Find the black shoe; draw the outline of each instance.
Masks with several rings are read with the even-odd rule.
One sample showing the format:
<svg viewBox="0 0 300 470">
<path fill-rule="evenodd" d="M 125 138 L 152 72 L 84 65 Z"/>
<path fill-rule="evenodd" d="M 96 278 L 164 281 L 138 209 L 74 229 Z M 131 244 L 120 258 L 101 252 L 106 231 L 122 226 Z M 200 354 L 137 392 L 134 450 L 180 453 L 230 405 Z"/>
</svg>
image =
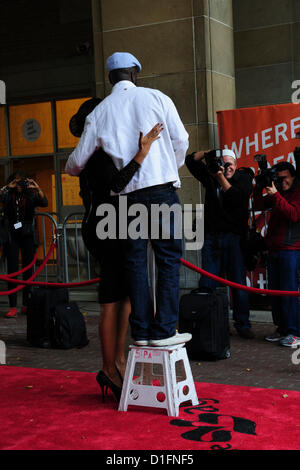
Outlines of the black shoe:
<svg viewBox="0 0 300 470">
<path fill-rule="evenodd" d="M 114 384 L 106 375 L 103 371 L 100 371 L 97 375 L 96 379 L 101 388 L 102 392 L 103 402 L 105 401 L 105 396 L 107 393 L 108 388 L 111 390 L 117 401 L 118 403 L 120 400 L 122 388 Z"/>
<path fill-rule="evenodd" d="M 247 339 L 253 339 L 255 336 L 253 332 L 250 328 L 245 328 L 237 331 L 240 337 Z"/>
<path fill-rule="evenodd" d="M 280 332 L 276 331 L 272 334 L 266 335 L 264 339 L 269 342 L 278 342 L 287 336 L 288 335 L 281 334 Z"/>
</svg>

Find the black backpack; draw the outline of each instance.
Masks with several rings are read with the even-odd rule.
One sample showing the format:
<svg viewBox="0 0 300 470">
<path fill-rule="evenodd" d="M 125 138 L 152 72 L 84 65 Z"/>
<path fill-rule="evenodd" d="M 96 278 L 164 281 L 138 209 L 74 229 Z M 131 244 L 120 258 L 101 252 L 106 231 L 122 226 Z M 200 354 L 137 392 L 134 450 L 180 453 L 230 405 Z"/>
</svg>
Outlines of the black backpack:
<svg viewBox="0 0 300 470">
<path fill-rule="evenodd" d="M 27 314 L 27 339 L 30 344 L 37 347 L 67 349 L 75 347 L 82 347 L 88 344 L 85 320 L 76 303 L 77 302 L 70 302 L 67 288 L 45 287 L 33 287 L 29 295 L 29 300 Z"/>
<path fill-rule="evenodd" d="M 56 305 L 53 315 L 53 322 L 52 341 L 53 347 L 61 349 L 68 349 L 76 347 L 79 348 L 86 346 L 89 342 L 87 336 L 85 320 L 76 302 L 72 302 L 68 303 L 64 303 Z"/>
</svg>

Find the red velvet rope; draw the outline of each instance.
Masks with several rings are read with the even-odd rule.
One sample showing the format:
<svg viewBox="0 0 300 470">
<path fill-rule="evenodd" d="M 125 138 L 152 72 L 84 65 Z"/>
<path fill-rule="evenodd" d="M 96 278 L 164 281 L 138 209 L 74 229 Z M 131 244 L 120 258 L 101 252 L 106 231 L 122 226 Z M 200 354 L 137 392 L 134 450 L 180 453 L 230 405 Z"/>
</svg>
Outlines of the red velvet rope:
<svg viewBox="0 0 300 470">
<path fill-rule="evenodd" d="M 4 280 L 8 282 L 18 284 L 22 284 L 24 288 L 27 285 L 34 285 L 57 287 L 76 287 L 80 286 L 89 285 L 100 281 L 100 278 L 96 278 L 85 281 L 78 282 L 62 283 L 49 282 L 41 281 L 35 281 L 31 282 L 30 280 L 21 280 L 6 278 L 5 276 L 1 276 L 1 280 Z M 1 296 L 3 294 L 1 293 L 0 293 Z"/>
<path fill-rule="evenodd" d="M 0 292 L 0 296 L 4 295 L 8 295 L 17 292 L 22 289 L 27 285 L 35 285 L 57 287 L 76 287 L 84 285 L 89 285 L 94 283 L 99 282 L 100 278 L 97 278 L 86 281 L 70 283 L 52 283 L 40 281 L 41 282 L 32 281 L 42 270 L 47 263 L 56 245 L 55 240 L 51 245 L 47 255 L 43 262 L 36 272 L 27 280 L 19 280 L 10 278 L 10 276 L 19 274 L 30 268 L 34 263 L 36 259 L 37 255 L 36 254 L 33 261 L 29 265 L 18 272 L 7 275 L 0 275 L 0 280 L 6 281 L 10 283 L 21 284 L 20 286 L 13 289 L 9 291 L 4 291 Z"/>
<path fill-rule="evenodd" d="M 25 272 L 31 268 L 35 263 L 37 259 L 37 253 L 35 253 L 34 257 L 31 263 L 27 266 L 16 272 L 8 274 L 4 277 L 14 277 L 19 275 Z M 0 280 L 2 278 L 1 274 L 0 276 Z"/>
<path fill-rule="evenodd" d="M 29 283 L 40 273 L 48 261 L 55 247 L 55 242 L 52 242 L 48 253 L 46 257 L 41 265 L 30 278 L 26 282 L 26 284 Z M 0 296 L 7 295 L 17 292 L 25 287 L 25 285 L 20 285 L 20 286 L 13 289 L 9 291 L 4 291 L 0 292 Z M 23 284 L 23 281 L 16 280 L 6 276 L 2 276 L 6 281 L 11 282 L 19 284 Z"/>
<path fill-rule="evenodd" d="M 28 269 L 35 263 L 32 261 L 29 266 L 18 272 L 7 275 L 0 275 L 0 279 L 12 283 L 21 284 L 20 286 L 10 291 L 6 291 L 0 292 L 0 295 L 7 295 L 18 291 L 22 289 L 27 285 L 35 285 L 57 287 L 75 287 L 94 284 L 100 281 L 100 278 L 96 278 L 86 281 L 70 283 L 52 283 L 40 281 L 41 282 L 32 281 L 42 270 L 48 261 L 55 247 L 55 242 L 53 242 L 45 259 L 38 269 L 27 281 L 23 280 L 12 279 L 8 276 L 16 275 Z M 232 288 L 239 289 L 262 295 L 287 296 L 300 296 L 300 291 L 285 291 L 255 288 L 243 285 L 221 278 L 206 271 L 181 258 L 181 263 L 188 268 L 218 282 L 228 286 Z"/>
<path fill-rule="evenodd" d="M 266 295 L 266 294 L 278 296 L 300 296 L 300 291 L 284 291 L 276 290 L 262 289 L 250 287 L 229 281 L 207 272 L 183 259 L 180 259 L 183 265 L 218 282 L 229 286 L 230 287 L 247 291 L 262 295 Z"/>
</svg>

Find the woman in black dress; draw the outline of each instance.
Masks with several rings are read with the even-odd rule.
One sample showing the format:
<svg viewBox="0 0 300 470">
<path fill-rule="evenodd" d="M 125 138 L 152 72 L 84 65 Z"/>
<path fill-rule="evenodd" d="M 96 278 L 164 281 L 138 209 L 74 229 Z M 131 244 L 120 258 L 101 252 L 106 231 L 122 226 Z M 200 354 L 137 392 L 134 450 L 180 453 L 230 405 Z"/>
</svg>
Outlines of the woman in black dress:
<svg viewBox="0 0 300 470">
<path fill-rule="evenodd" d="M 111 191 L 118 193 L 124 189 L 139 168 L 146 157 L 153 142 L 159 138 L 159 134 L 162 130 L 162 124 L 156 124 L 150 132 L 144 136 L 140 134 L 138 152 L 128 164 L 120 171 L 116 168 L 111 158 L 101 149 L 95 152 L 89 160 L 80 175 L 80 181 L 81 195 L 85 209 L 85 213 L 82 225 L 82 234 L 84 242 L 87 248 L 100 264 L 99 301 L 100 305 L 99 335 L 101 346 L 103 363 L 102 368 L 96 378 L 102 390 L 103 400 L 109 387 L 118 401 L 120 399 L 122 383 L 126 367 L 125 350 L 125 342 L 128 325 L 128 319 L 131 309 L 130 303 L 127 292 L 123 268 L 123 251 L 121 243 L 118 239 L 110 239 L 100 240 L 96 234 L 96 226 L 100 219 L 96 215 L 96 210 L 99 205 L 105 203 L 113 204 L 117 214 L 118 196 L 110 196 Z M 73 135 L 80 137 L 83 131 L 86 116 L 100 103 L 101 99 L 91 99 L 81 105 L 77 113 L 70 121 L 70 129 Z"/>
</svg>

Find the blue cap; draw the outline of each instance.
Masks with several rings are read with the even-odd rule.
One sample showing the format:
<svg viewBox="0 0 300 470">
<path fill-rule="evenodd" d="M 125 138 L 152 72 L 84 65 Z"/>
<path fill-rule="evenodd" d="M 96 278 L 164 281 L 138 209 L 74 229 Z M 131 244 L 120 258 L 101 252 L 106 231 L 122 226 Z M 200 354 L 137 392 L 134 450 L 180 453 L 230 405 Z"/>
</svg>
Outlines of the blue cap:
<svg viewBox="0 0 300 470">
<path fill-rule="evenodd" d="M 140 63 L 131 53 L 123 52 L 116 52 L 113 54 L 107 59 L 106 64 L 106 68 L 108 72 L 109 72 L 116 69 L 129 68 L 134 67 L 134 66 L 138 67 L 138 72 L 140 72 L 142 68 Z"/>
</svg>

